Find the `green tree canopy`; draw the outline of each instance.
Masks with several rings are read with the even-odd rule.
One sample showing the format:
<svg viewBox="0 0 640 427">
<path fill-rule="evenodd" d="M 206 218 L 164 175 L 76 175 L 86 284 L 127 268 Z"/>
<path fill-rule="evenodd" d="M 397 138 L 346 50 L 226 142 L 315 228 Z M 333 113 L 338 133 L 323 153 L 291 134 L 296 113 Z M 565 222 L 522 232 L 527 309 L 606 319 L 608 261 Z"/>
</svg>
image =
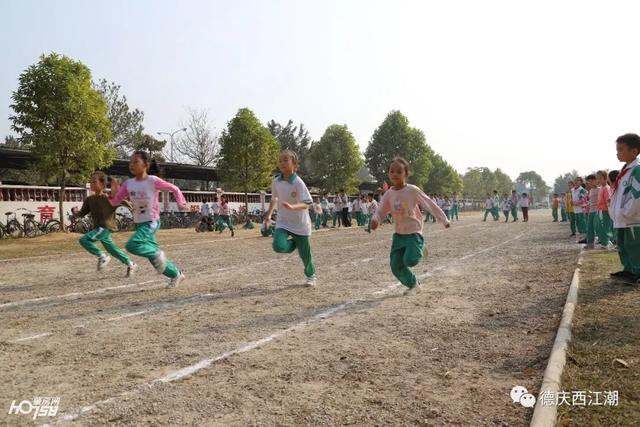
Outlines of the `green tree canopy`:
<svg viewBox="0 0 640 427">
<path fill-rule="evenodd" d="M 468 169 L 463 177 L 464 187 L 464 192 L 466 197 L 483 198 L 488 194 L 492 194 L 495 189 L 499 194 L 510 193 L 513 188 L 513 183 L 511 179 L 506 173 L 502 172 L 499 168 L 493 171 L 486 167 L 474 167 Z"/>
<path fill-rule="evenodd" d="M 484 196 L 486 192 L 483 186 L 482 179 L 482 175 L 481 168 L 476 167 L 472 168 L 468 168 L 466 173 L 463 175 L 464 195 L 467 197 L 472 197 L 479 198 Z"/>
<path fill-rule="evenodd" d="M 120 95 L 120 86 L 112 82 L 110 84 L 106 79 L 102 79 L 93 85 L 94 87 L 106 101 L 108 109 L 108 117 L 111 123 L 111 146 L 116 149 L 118 158 L 127 158 L 136 148 L 143 137 L 143 125 L 144 113 L 137 109 L 131 110 L 124 95 Z"/>
<path fill-rule="evenodd" d="M 104 99 L 92 86 L 90 70 L 83 64 L 66 57 L 53 53 L 46 56 L 42 55 L 38 63 L 31 66 L 19 76 L 19 87 L 13 94 L 11 107 L 16 113 L 10 117 L 12 121 L 12 129 L 20 134 L 21 143 L 32 146 L 32 152 L 36 158 L 35 166 L 43 175 L 56 176 L 61 186 L 60 209 L 60 221 L 64 220 L 62 201 L 67 179 L 73 179 L 85 182 L 93 171 L 109 165 L 115 156 L 115 150 L 107 145 L 111 139 L 111 124 L 107 115 L 107 105 Z"/>
<path fill-rule="evenodd" d="M 346 125 L 339 125 L 335 124 L 328 127 L 319 141 L 312 144 L 309 154 L 309 160 L 310 170 L 313 182 L 324 190 L 335 191 L 342 189 L 349 193 L 355 193 L 360 182 L 357 175 L 364 163 L 359 152 L 357 143 Z"/>
<path fill-rule="evenodd" d="M 506 173 L 502 172 L 500 168 L 499 168 L 494 171 L 494 175 L 496 179 L 496 186 L 495 190 L 497 190 L 501 196 L 505 193 L 510 194 L 513 188 L 514 188 L 512 180 Z"/>
<path fill-rule="evenodd" d="M 279 145 L 267 128 L 263 126 L 251 110 L 247 108 L 241 108 L 234 118 L 228 122 L 227 128 L 222 133 L 220 140 L 220 147 L 218 168 L 222 181 L 233 189 L 239 189 L 245 192 L 245 205 L 248 209 L 247 192 L 270 188 L 272 177 L 273 166 L 276 164 L 279 152 Z"/>
<path fill-rule="evenodd" d="M 463 182 L 462 178 L 455 169 L 438 154 L 434 154 L 431 160 L 432 164 L 425 190 L 429 194 L 435 194 L 450 195 L 454 192 L 461 193 L 463 188 Z"/>
<path fill-rule="evenodd" d="M 568 181 L 573 180 L 580 175 L 576 169 L 572 170 L 572 171 L 559 176 L 555 179 L 553 187 L 553 192 L 558 194 L 565 193 L 569 190 L 568 185 Z"/>
<path fill-rule="evenodd" d="M 534 171 L 526 171 L 528 172 L 523 172 L 517 177 L 515 182 L 520 185 L 525 192 L 529 192 L 532 200 L 541 199 L 547 196 L 549 192 L 550 188 L 546 184 L 542 177 Z"/>
<path fill-rule="evenodd" d="M 370 172 L 380 183 L 387 179 L 389 164 L 396 155 L 404 158 L 411 164 L 412 172 L 409 182 L 421 188 L 427 183 L 432 165 L 430 160 L 434 153 L 427 144 L 424 133 L 419 129 L 410 127 L 408 119 L 399 111 L 391 111 L 380 126 L 375 130 L 367 148 L 365 152 L 365 160 Z"/>
<path fill-rule="evenodd" d="M 291 150 L 298 155 L 300 165 L 297 173 L 306 183 L 310 177 L 308 171 L 307 158 L 311 143 L 311 138 L 308 131 L 301 122 L 300 126 L 295 126 L 292 120 L 289 120 L 287 124 L 284 126 L 272 120 L 266 124 L 268 129 L 278 142 L 281 150 Z"/>
</svg>

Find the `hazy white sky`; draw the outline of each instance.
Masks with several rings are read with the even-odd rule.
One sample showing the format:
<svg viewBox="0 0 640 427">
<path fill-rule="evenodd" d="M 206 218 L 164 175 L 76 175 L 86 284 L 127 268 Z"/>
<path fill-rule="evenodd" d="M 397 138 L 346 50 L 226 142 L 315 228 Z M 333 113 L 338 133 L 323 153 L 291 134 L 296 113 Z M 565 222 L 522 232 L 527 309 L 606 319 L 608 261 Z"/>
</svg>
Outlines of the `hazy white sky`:
<svg viewBox="0 0 640 427">
<path fill-rule="evenodd" d="M 120 84 L 131 106 L 145 111 L 145 132 L 175 130 L 186 117 L 186 107 L 208 110 L 213 125 L 220 130 L 241 106 L 251 108 L 264 123 L 272 119 L 285 123 L 289 119 L 304 123 L 316 140 L 331 123 L 348 124 L 363 152 L 373 132 L 391 109 L 398 109 L 426 134 L 427 142 L 462 174 L 470 166 L 499 167 L 514 179 L 521 171 L 536 170 L 551 185 L 555 176 L 575 168 L 582 173 L 619 166 L 615 156 L 615 138 L 625 132 L 640 132 L 640 59 L 639 2 L 549 1 L 404 1 L 306 0 L 204 1 L 112 0 L 107 2 L 25 0 L 0 3 L 3 24 L 0 30 L 0 135 L 10 134 L 10 95 L 16 89 L 18 75 L 43 53 L 59 52 L 90 66 L 95 80 L 102 77 Z"/>
</svg>

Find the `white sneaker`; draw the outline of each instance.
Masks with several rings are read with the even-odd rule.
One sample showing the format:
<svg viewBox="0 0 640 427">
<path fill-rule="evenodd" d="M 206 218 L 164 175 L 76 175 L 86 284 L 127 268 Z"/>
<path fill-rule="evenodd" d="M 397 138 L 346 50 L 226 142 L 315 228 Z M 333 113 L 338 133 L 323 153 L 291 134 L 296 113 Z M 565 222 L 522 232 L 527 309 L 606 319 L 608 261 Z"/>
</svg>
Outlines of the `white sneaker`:
<svg viewBox="0 0 640 427">
<path fill-rule="evenodd" d="M 416 282 L 416 284 L 411 288 L 409 288 L 404 291 L 404 295 L 406 296 L 410 296 L 419 293 L 422 289 L 422 285 L 420 282 Z"/>
<path fill-rule="evenodd" d="M 174 288 L 176 287 L 186 278 L 185 275 L 180 272 L 176 277 L 170 279 L 166 287 L 167 288 Z"/>
<path fill-rule="evenodd" d="M 132 263 L 127 266 L 127 268 L 126 277 L 128 278 L 134 276 L 134 274 L 138 266 L 134 263 Z"/>
<path fill-rule="evenodd" d="M 316 287 L 317 285 L 317 278 L 314 274 L 314 276 L 308 277 L 306 279 L 305 285 L 309 287 Z"/>
<path fill-rule="evenodd" d="M 163 251 L 160 251 L 156 256 L 151 262 L 154 267 L 158 273 L 162 274 L 166 268 L 168 263 L 166 256 Z"/>
<path fill-rule="evenodd" d="M 104 255 L 99 256 L 98 259 L 97 267 L 97 271 L 102 271 L 111 260 L 111 257 L 108 255 L 102 254 Z"/>
</svg>

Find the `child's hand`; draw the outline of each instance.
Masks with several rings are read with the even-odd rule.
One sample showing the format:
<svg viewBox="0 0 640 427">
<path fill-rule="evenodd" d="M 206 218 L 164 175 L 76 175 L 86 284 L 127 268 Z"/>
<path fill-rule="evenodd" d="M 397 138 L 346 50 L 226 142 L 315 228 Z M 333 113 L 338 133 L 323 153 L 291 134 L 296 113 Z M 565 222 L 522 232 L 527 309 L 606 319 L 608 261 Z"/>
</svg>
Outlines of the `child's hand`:
<svg viewBox="0 0 640 427">
<path fill-rule="evenodd" d="M 376 219 L 372 219 L 371 222 L 371 230 L 375 230 L 377 229 L 379 224 L 377 220 Z"/>
<path fill-rule="evenodd" d="M 178 204 L 178 209 L 182 211 L 188 210 L 186 209 L 188 208 L 187 204 Z"/>
<path fill-rule="evenodd" d="M 266 218 L 264 221 L 264 229 L 267 230 L 268 230 L 271 224 L 271 222 L 270 218 Z"/>
<path fill-rule="evenodd" d="M 287 202 L 283 202 L 282 205 L 284 207 L 288 209 L 294 210 L 292 209 L 294 209 L 292 205 L 291 204 Z"/>
<path fill-rule="evenodd" d="M 451 227 L 451 223 L 449 222 L 445 224 L 445 228 L 450 228 Z"/>
</svg>

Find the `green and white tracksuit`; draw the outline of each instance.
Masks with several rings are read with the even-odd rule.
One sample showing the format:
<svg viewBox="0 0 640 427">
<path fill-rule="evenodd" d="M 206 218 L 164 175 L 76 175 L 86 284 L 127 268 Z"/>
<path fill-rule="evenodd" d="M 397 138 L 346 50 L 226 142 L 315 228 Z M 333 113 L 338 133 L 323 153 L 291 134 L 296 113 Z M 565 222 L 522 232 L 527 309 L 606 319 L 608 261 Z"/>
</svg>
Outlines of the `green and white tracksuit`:
<svg viewBox="0 0 640 427">
<path fill-rule="evenodd" d="M 171 278 L 177 277 L 180 273 L 178 269 L 172 262 L 168 260 L 156 241 L 156 233 L 160 228 L 158 195 L 160 191 L 168 191 L 172 192 L 178 204 L 182 205 L 186 204 L 186 200 L 178 187 L 153 175 L 148 175 L 145 179 L 141 180 L 134 178 L 129 179 L 123 183 L 115 197 L 109 201 L 112 205 L 117 206 L 127 197 L 132 204 L 135 227 L 135 231 L 127 243 L 126 248 L 130 253 L 147 258 L 154 267 L 157 272 Z"/>
<path fill-rule="evenodd" d="M 96 242 L 101 242 L 106 251 L 125 265 L 129 265 L 132 263 L 128 256 L 114 243 L 111 237 L 112 230 L 116 230 L 115 213 L 118 206 L 112 206 L 106 193 L 98 195 L 92 195 L 86 198 L 79 212 L 76 213 L 77 217 L 83 217 L 90 213 L 93 223 L 94 228 L 82 236 L 79 240 L 80 244 L 91 254 L 100 257 L 105 256 L 104 252 L 97 247 Z M 130 207 L 127 201 L 122 203 Z"/>
<path fill-rule="evenodd" d="M 278 175 L 272 182 L 272 200 L 277 198 L 277 214 L 276 227 L 272 244 L 273 250 L 278 253 L 290 253 L 297 249 L 304 266 L 304 273 L 307 278 L 315 277 L 315 268 L 310 244 L 311 224 L 308 210 L 293 210 L 284 208 L 282 203 L 287 202 L 292 205 L 303 203 L 310 205 L 312 201 L 311 196 L 304 182 L 296 174 L 292 174 L 287 180 L 282 175 Z"/>
<path fill-rule="evenodd" d="M 637 158 L 621 170 L 617 184 L 611 197 L 611 203 L 609 209 L 615 230 L 619 256 L 624 270 L 640 277 L 640 166 Z"/>
<path fill-rule="evenodd" d="M 110 229 L 102 227 L 97 227 L 84 234 L 79 240 L 80 244 L 91 254 L 99 257 L 105 254 L 97 247 L 96 242 L 101 242 L 106 251 L 115 258 L 126 265 L 131 265 L 131 261 L 124 251 L 119 248 L 113 241 L 111 235 L 112 231 Z"/>
</svg>

